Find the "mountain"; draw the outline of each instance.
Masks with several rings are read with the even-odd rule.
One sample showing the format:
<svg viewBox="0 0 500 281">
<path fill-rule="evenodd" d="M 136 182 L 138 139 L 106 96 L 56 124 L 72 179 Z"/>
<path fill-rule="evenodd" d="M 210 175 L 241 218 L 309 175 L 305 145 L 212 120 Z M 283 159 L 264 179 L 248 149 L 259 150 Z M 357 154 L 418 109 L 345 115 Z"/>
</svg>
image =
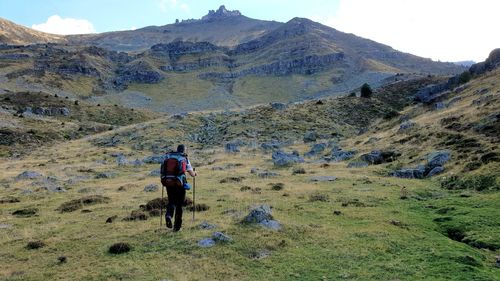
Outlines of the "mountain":
<svg viewBox="0 0 500 281">
<path fill-rule="evenodd" d="M 5 19 L 0 18 L 0 44 L 22 45 L 29 44 L 40 43 L 57 42 L 61 43 L 66 41 L 64 36 L 46 33 L 34 30 L 14 23 Z"/>
<path fill-rule="evenodd" d="M 4 89 L 14 91 L 26 90 L 30 91 L 39 90 L 87 100 L 94 103 L 123 105 L 129 107 L 138 107 L 163 112 L 176 113 L 201 109 L 210 110 L 237 108 L 276 101 L 283 102 L 295 102 L 329 96 L 341 95 L 355 90 L 366 82 L 375 88 L 388 83 L 414 76 L 441 75 L 454 75 L 466 69 L 451 63 L 442 63 L 400 52 L 380 43 L 342 32 L 304 18 L 295 18 L 286 23 L 268 22 L 247 18 L 237 11 L 229 11 L 223 6 L 198 20 L 189 20 L 161 27 L 148 27 L 137 30 L 65 37 L 66 44 L 38 44 L 27 46 L 4 45 L 0 49 L 0 78 Z M 119 50 L 135 50 L 132 52 L 123 52 Z"/>
<path fill-rule="evenodd" d="M 267 21 L 252 19 L 244 16 L 238 11 L 229 11 L 222 5 L 217 11 L 211 11 L 205 16 L 198 20 L 186 20 L 162 26 L 152 26 L 141 28 L 136 30 L 112 32 L 98 34 L 78 35 L 67 36 L 67 39 L 74 44 L 83 44 L 92 45 L 118 51 L 142 51 L 148 49 L 155 44 L 164 43 L 168 43 L 176 41 L 203 42 L 208 42 L 220 46 L 235 46 L 243 42 L 247 42 L 260 36 L 265 33 L 282 25 L 282 23 L 271 21 Z"/>
</svg>

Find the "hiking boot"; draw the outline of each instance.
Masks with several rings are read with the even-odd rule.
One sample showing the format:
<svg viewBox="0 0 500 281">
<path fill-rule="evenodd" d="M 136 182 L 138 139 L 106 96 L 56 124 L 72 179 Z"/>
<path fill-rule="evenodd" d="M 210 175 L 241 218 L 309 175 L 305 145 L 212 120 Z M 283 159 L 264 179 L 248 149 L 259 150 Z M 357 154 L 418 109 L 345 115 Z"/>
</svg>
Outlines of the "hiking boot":
<svg viewBox="0 0 500 281">
<path fill-rule="evenodd" d="M 180 231 L 180 227 L 178 228 L 179 227 L 174 227 L 173 230 L 173 232 L 177 232 Z"/>
<path fill-rule="evenodd" d="M 166 216 L 166 227 L 168 228 L 172 228 L 172 221 L 170 217 L 168 216 Z"/>
</svg>

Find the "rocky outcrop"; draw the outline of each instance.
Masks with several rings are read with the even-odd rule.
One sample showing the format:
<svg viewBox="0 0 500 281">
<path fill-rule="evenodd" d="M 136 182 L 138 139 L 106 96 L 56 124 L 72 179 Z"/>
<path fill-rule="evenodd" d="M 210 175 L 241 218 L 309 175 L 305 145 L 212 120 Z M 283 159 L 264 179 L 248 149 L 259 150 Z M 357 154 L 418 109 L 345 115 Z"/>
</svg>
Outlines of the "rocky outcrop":
<svg viewBox="0 0 500 281">
<path fill-rule="evenodd" d="M 290 166 L 295 164 L 304 162 L 304 159 L 299 156 L 298 153 L 293 153 L 289 154 L 282 151 L 277 151 L 272 154 L 272 160 L 275 166 L 282 167 Z"/>
<path fill-rule="evenodd" d="M 362 160 L 370 164 L 375 165 L 391 162 L 397 159 L 401 154 L 394 151 L 384 151 L 377 150 L 370 152 L 371 153 L 361 155 L 361 160 Z"/>
<path fill-rule="evenodd" d="M 137 83 L 154 84 L 159 82 L 164 79 L 164 76 L 153 68 L 150 64 L 144 61 L 138 61 L 127 65 L 121 68 L 116 71 L 116 76 L 113 82 L 114 87 L 118 89 L 125 89 L 128 84 L 133 83 Z"/>
<path fill-rule="evenodd" d="M 451 155 L 449 151 L 436 151 L 427 155 L 427 161 L 426 165 L 419 165 L 415 168 L 405 168 L 391 172 L 391 176 L 402 178 L 417 179 L 421 179 L 427 177 L 431 177 L 438 174 L 444 172 L 444 164 L 448 162 L 451 158 Z"/>
<path fill-rule="evenodd" d="M 469 70 L 471 74 L 476 76 L 492 70 L 496 68 L 500 67 L 500 48 L 497 48 L 492 51 L 487 59 L 483 62 L 478 63 L 471 66 Z"/>
<path fill-rule="evenodd" d="M 209 12 L 207 15 L 203 16 L 201 20 L 204 21 L 213 21 L 223 19 L 230 17 L 240 16 L 243 15 L 239 12 L 241 11 L 235 10 L 231 11 L 226 9 L 224 5 L 221 5 L 218 10 L 214 11 L 215 10 L 209 10 Z"/>
</svg>

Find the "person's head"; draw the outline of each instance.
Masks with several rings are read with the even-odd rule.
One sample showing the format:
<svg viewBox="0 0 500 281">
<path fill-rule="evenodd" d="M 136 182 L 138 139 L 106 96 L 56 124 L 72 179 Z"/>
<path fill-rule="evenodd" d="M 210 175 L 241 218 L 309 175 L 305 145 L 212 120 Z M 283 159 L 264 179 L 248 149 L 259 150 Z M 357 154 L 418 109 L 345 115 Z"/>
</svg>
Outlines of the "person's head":
<svg viewBox="0 0 500 281">
<path fill-rule="evenodd" d="M 181 144 L 179 146 L 178 144 L 177 151 L 179 153 L 186 153 L 186 149 L 185 145 Z"/>
</svg>

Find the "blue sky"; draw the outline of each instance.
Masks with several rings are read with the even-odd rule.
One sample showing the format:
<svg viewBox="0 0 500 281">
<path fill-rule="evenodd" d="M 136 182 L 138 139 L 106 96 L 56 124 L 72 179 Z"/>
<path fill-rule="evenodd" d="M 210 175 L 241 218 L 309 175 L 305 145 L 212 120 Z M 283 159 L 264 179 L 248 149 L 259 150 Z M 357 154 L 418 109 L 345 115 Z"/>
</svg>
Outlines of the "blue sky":
<svg viewBox="0 0 500 281">
<path fill-rule="evenodd" d="M 152 25 L 163 25 L 172 23 L 177 19 L 200 18 L 211 9 L 216 9 L 223 4 L 230 10 L 239 10 L 245 15 L 252 18 L 285 22 L 295 17 L 305 17 L 345 32 L 351 33 L 386 44 L 398 50 L 435 60 L 448 61 L 457 61 L 466 60 L 483 61 L 494 48 L 500 48 L 500 36 L 496 36 L 500 26 L 497 13 L 500 9 L 500 1 L 496 0 L 316 0 L 299 1 L 287 0 L 140 0 L 0 0 L 0 16 L 22 25 L 46 32 L 64 34 L 90 33 L 134 29 Z"/>
</svg>

